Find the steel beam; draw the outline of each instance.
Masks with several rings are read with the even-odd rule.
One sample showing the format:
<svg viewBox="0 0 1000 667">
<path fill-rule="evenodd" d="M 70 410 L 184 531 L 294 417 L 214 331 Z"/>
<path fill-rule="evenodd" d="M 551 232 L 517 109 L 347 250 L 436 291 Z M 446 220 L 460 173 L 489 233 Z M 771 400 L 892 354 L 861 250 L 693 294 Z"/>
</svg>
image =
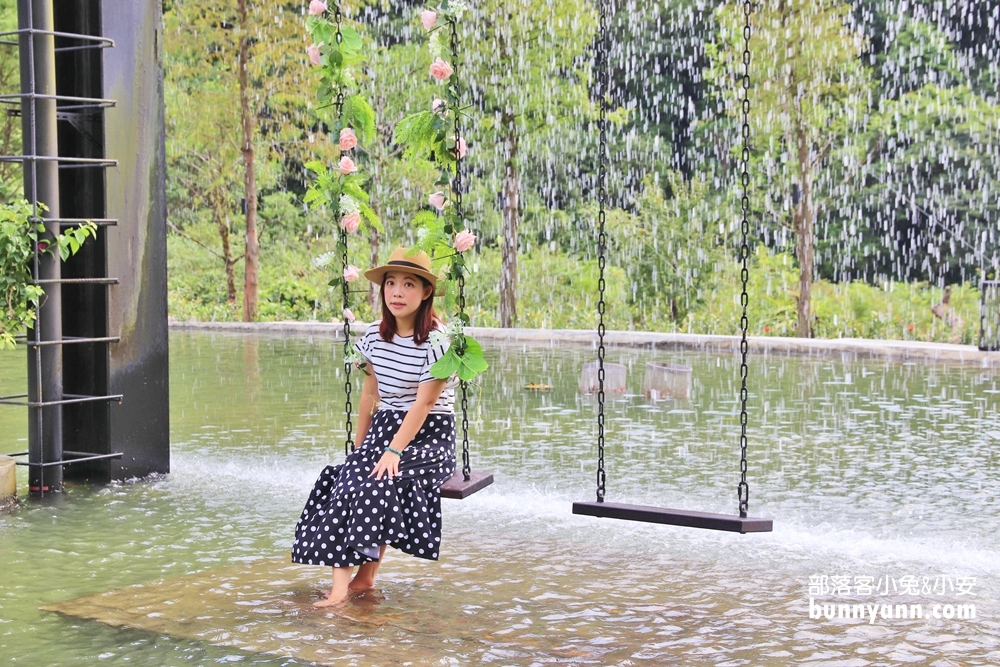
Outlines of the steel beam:
<svg viewBox="0 0 1000 667">
<path fill-rule="evenodd" d="M 24 164 L 24 189 L 26 197 L 35 204 L 44 204 L 48 210 L 34 213 L 46 219 L 45 226 L 48 234 L 59 235 L 60 224 L 50 220 L 60 218 L 59 195 L 59 167 L 56 161 L 34 159 L 40 157 L 50 158 L 58 155 L 55 55 L 52 0 L 18 0 L 20 75 L 22 98 L 22 120 L 23 152 L 27 159 Z M 62 487 L 62 466 L 45 467 L 44 463 L 63 460 L 62 405 L 63 382 L 62 345 L 28 347 L 28 392 L 33 401 L 46 406 L 29 408 L 29 462 L 33 464 L 29 473 L 29 491 L 33 493 L 60 491 Z M 36 342 L 60 340 L 62 333 L 62 303 L 60 282 L 61 272 L 58 252 L 40 253 L 36 251 L 33 269 L 35 281 L 46 281 L 45 294 L 37 310 L 38 318 L 28 337 Z"/>
</svg>

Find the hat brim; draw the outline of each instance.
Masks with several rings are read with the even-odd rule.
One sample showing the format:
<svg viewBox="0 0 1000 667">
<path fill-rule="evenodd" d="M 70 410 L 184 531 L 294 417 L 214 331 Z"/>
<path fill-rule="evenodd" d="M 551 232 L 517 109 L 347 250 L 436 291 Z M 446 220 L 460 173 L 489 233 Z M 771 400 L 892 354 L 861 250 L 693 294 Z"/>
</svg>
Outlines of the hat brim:
<svg viewBox="0 0 1000 667">
<path fill-rule="evenodd" d="M 384 278 L 385 274 L 391 271 L 397 271 L 418 276 L 426 280 L 436 289 L 437 285 L 437 276 L 416 264 L 411 262 L 396 260 L 382 266 L 375 267 L 364 272 L 365 278 L 377 285 L 381 286 Z"/>
</svg>

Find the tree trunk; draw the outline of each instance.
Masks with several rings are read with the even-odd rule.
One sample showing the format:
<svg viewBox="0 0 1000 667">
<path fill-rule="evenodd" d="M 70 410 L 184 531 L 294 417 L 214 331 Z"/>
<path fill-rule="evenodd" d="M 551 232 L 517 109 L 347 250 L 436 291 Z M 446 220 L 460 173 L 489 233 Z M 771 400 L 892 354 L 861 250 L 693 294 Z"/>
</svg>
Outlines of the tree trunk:
<svg viewBox="0 0 1000 667">
<path fill-rule="evenodd" d="M 212 197 L 213 207 L 213 216 L 219 232 L 222 246 L 222 253 L 225 265 L 227 289 L 227 302 L 234 307 L 236 303 L 236 292 L 234 272 L 235 261 L 232 256 L 230 241 L 230 230 L 225 209 L 224 196 Z"/>
<path fill-rule="evenodd" d="M 505 114 L 504 118 L 507 129 L 505 140 L 505 156 L 503 186 L 502 231 L 502 259 L 500 280 L 499 325 L 503 328 L 513 327 L 517 319 L 516 304 L 518 235 L 519 219 L 519 177 L 516 165 L 517 143 L 518 139 L 513 116 Z"/>
<path fill-rule="evenodd" d="M 811 194 L 811 164 L 810 147 L 805 128 L 800 125 L 796 130 L 796 137 L 799 165 L 799 186 L 801 190 L 801 200 L 795 207 L 793 214 L 796 240 L 796 253 L 800 268 L 799 291 L 797 310 L 797 338 L 811 338 L 811 290 L 813 278 L 814 239 L 813 234 L 815 212 L 812 205 Z"/>
<path fill-rule="evenodd" d="M 238 61 L 242 131 L 242 153 L 245 165 L 244 183 L 246 247 L 243 304 L 243 321 L 247 322 L 256 321 L 258 306 L 258 284 L 259 250 L 257 223 L 257 190 L 255 172 L 253 136 L 255 121 L 250 108 L 248 77 L 248 67 L 250 40 L 247 11 L 247 0 L 239 0 L 240 40 Z"/>
</svg>

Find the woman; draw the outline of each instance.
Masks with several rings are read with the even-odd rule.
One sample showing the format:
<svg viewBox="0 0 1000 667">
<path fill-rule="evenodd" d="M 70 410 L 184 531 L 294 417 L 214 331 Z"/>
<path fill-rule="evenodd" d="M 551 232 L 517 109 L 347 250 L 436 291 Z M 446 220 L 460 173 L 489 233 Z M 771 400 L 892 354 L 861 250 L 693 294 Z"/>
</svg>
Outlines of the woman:
<svg viewBox="0 0 1000 667">
<path fill-rule="evenodd" d="M 342 605 L 352 594 L 372 588 L 387 545 L 421 558 L 437 561 L 441 536 L 440 486 L 455 472 L 455 436 L 454 389 L 430 374 L 430 368 L 446 351 L 447 343 L 431 344 L 430 333 L 443 327 L 432 306 L 436 282 L 427 253 L 398 248 L 392 254 L 388 263 L 365 271 L 365 278 L 381 286 L 382 319 L 370 325 L 354 347 L 365 358 L 365 378 L 353 450 L 343 465 L 329 466 L 321 473 L 298 522 L 292 550 L 292 562 L 333 567 L 332 588 L 327 598 L 314 604 L 319 607 Z"/>
</svg>

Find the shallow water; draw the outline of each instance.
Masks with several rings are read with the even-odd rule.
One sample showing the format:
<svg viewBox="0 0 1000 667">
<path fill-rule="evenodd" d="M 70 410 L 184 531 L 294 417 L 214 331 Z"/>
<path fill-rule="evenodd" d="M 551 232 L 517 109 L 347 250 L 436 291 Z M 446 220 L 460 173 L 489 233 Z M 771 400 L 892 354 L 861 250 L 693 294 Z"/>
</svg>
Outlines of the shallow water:
<svg viewBox="0 0 1000 667">
<path fill-rule="evenodd" d="M 573 516 L 570 503 L 595 497 L 596 438 L 595 402 L 576 390 L 582 365 L 594 356 L 589 349 L 526 348 L 510 345 L 487 351 L 492 367 L 472 403 L 473 466 L 495 473 L 496 484 L 464 501 L 445 501 L 445 539 L 439 564 L 391 554 L 383 568 L 378 603 L 329 620 L 335 664 L 382 665 L 688 664 L 935 665 L 1000 663 L 1000 476 L 1000 391 L 996 370 L 930 364 L 823 358 L 759 357 L 751 365 L 750 463 L 751 515 L 774 518 L 774 533 L 744 536 Z M 316 475 L 327 462 L 343 458 L 343 381 L 333 341 L 175 333 L 171 335 L 171 475 L 105 489 L 78 487 L 44 502 L 24 502 L 0 520 L 0 649 L 5 662 L 36 665 L 103 664 L 309 664 L 294 648 L 318 643 L 294 622 L 255 620 L 264 631 L 280 625 L 284 650 L 275 655 L 240 651 L 188 633 L 123 629 L 40 610 L 40 606 L 131 585 L 166 580 L 164 604 L 197 605 L 198 588 L 175 584 L 186 575 L 268 567 L 267 558 L 285 559 L 298 513 Z M 706 354 L 610 349 L 607 360 L 628 366 L 628 394 L 608 403 L 608 500 L 735 513 L 738 466 L 737 359 Z M 693 366 L 692 399 L 651 403 L 641 395 L 644 364 L 655 359 Z M 810 619 L 810 596 L 817 603 L 920 605 L 928 619 Z M 24 412 L 2 408 L 3 451 L 25 450 Z M 0 393 L 15 393 L 22 377 L 22 356 L 0 353 Z M 975 605 L 975 619 L 930 618 L 935 605 Z M 221 614 L 210 618 L 222 636 L 245 629 L 246 620 Z M 315 597 L 327 580 L 327 570 L 305 568 L 316 575 L 301 595 Z M 839 575 L 851 593 L 822 589 Z M 550 384 L 550 392 L 525 392 L 528 382 Z M 869 576 L 873 590 L 857 591 Z"/>
</svg>

